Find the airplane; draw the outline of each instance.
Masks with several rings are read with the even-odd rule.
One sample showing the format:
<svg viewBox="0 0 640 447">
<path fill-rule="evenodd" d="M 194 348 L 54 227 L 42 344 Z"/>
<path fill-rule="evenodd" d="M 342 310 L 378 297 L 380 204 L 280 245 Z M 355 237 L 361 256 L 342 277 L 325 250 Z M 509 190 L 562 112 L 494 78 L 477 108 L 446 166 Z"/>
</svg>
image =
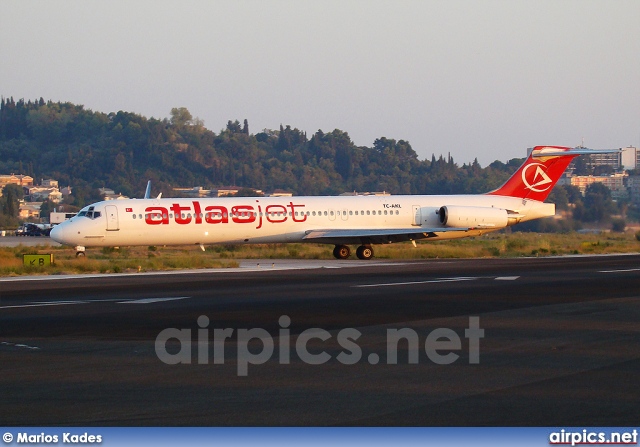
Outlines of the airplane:
<svg viewBox="0 0 640 447">
<path fill-rule="evenodd" d="M 555 205 L 544 201 L 573 158 L 583 154 L 615 153 L 619 150 L 595 150 L 557 146 L 536 146 L 519 169 L 498 189 L 484 194 L 460 195 L 336 196 L 185 198 L 150 198 L 150 183 L 143 199 L 129 199 L 98 202 L 84 208 L 74 217 L 54 227 L 49 237 L 62 244 L 76 247 L 76 256 L 84 256 L 86 247 L 111 247 L 157 245 L 199 245 L 203 251 L 205 245 L 216 244 L 314 243 L 332 244 L 334 258 L 347 259 L 352 254 L 349 245 L 357 245 L 356 256 L 363 261 L 374 257 L 372 245 L 411 241 L 415 247 L 417 240 L 444 240 L 478 236 L 523 222 L 555 215 Z"/>
</svg>

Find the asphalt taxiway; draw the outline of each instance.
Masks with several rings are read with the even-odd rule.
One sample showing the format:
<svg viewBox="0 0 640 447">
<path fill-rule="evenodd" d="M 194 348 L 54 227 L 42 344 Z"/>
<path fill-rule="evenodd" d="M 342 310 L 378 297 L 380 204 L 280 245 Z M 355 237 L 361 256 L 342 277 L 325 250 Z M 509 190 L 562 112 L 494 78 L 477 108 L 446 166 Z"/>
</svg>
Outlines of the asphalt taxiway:
<svg viewBox="0 0 640 447">
<path fill-rule="evenodd" d="M 246 261 L 238 269 L 179 273 L 103 275 L 0 280 L 0 419 L 7 425 L 430 425 L 600 426 L 635 425 L 640 418 L 638 375 L 640 371 L 640 255 L 614 256 L 388 262 L 382 261 Z M 168 365 L 159 358 L 155 339 L 167 328 L 192 331 L 190 363 Z M 246 376 L 238 375 L 242 342 L 237 337 L 243 329 L 261 329 L 274 343 L 273 353 L 258 364 L 249 364 Z M 437 355 L 455 354 L 455 362 L 441 365 L 426 353 L 435 343 L 428 336 L 441 327 L 459 336 L 460 345 L 437 350 Z M 398 343 L 397 364 L 389 364 L 388 334 L 399 330 L 419 337 L 417 364 L 407 342 Z M 314 365 L 302 360 L 295 346 L 301 335 L 312 328 L 322 329 L 323 338 L 310 338 L 305 348 L 317 361 L 323 353 L 326 361 Z M 465 336 L 471 317 L 477 317 L 484 334 L 479 340 L 479 363 L 472 362 L 470 339 Z M 221 357 L 213 341 L 215 329 L 234 329 Z M 347 350 L 339 334 L 351 329 L 361 334 Z M 256 339 L 244 345 L 254 357 L 264 351 L 264 342 Z M 352 365 L 341 361 L 340 354 L 352 354 L 359 349 L 361 355 Z M 180 345 L 175 338 L 164 346 L 169 355 L 179 354 Z M 209 331 L 201 339 L 198 345 L 199 329 Z"/>
</svg>

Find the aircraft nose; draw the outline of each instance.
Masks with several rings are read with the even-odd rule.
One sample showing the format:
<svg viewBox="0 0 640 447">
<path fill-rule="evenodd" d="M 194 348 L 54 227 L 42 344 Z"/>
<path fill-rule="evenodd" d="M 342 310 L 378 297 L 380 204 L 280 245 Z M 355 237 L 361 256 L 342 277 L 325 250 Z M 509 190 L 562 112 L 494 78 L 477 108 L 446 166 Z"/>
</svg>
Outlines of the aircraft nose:
<svg viewBox="0 0 640 447">
<path fill-rule="evenodd" d="M 64 236 L 65 230 L 63 225 L 55 225 L 51 230 L 50 235 L 51 239 L 52 239 L 57 242 L 63 244 L 64 242 Z"/>
</svg>

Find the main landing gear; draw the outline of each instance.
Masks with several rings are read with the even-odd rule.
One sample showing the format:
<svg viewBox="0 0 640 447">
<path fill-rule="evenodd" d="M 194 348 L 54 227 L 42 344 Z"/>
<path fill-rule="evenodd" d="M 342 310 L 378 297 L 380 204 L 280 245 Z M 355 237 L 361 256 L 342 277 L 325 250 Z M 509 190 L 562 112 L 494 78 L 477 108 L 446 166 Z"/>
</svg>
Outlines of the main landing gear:
<svg viewBox="0 0 640 447">
<path fill-rule="evenodd" d="M 374 256 L 374 252 L 371 246 L 368 246 L 362 245 L 358 247 L 356 251 L 356 255 L 359 259 L 364 260 L 369 260 Z"/>
<path fill-rule="evenodd" d="M 363 260 L 367 260 L 371 259 L 374 255 L 374 251 L 370 245 L 360 245 L 356 251 L 356 255 L 359 259 Z M 349 247 L 345 245 L 336 245 L 333 251 L 334 257 L 338 259 L 346 259 L 350 257 L 351 251 Z"/>
</svg>

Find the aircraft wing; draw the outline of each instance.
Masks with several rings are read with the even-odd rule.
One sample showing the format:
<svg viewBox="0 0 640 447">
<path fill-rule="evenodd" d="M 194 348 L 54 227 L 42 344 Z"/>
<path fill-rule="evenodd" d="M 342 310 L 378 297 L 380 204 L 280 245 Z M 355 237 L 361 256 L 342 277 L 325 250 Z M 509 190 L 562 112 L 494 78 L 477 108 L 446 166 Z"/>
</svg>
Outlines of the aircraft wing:
<svg viewBox="0 0 640 447">
<path fill-rule="evenodd" d="M 417 227 L 415 228 L 387 229 L 383 228 L 379 229 L 320 229 L 307 231 L 302 240 L 313 242 L 324 243 L 347 244 L 354 244 L 369 243 L 378 244 L 408 241 L 437 237 L 436 233 L 469 231 L 471 228 L 429 228 Z"/>
</svg>

